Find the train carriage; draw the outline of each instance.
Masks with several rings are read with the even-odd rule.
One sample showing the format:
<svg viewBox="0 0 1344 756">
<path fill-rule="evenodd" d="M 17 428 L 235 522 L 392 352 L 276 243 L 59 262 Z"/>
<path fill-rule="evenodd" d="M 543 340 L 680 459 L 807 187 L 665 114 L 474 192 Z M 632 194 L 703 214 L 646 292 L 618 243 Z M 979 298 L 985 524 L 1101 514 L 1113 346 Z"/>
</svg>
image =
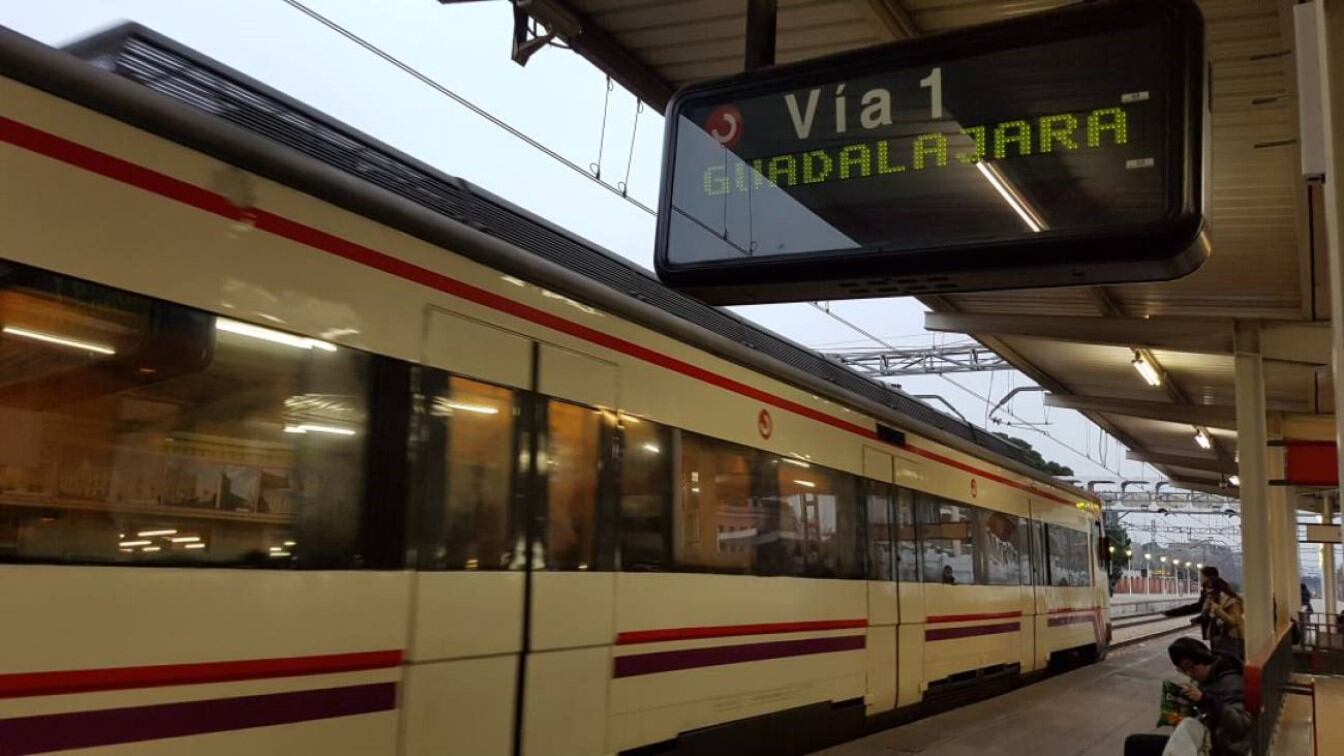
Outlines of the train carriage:
<svg viewBox="0 0 1344 756">
<path fill-rule="evenodd" d="M 729 315 L 671 293 L 631 266 L 465 182 L 446 176 L 153 32 L 130 25 L 58 52 L 4 30 L 0 46 L 0 585 L 9 602 L 0 657 L 0 753 L 36 753 L 80 747 L 139 753 L 334 753 L 593 754 L 701 749 L 784 754 L 823 746 L 888 718 L 1044 669 L 1054 655 L 1106 650 L 1106 587 L 1097 502 L 1014 459 L 1015 448 Z"/>
</svg>

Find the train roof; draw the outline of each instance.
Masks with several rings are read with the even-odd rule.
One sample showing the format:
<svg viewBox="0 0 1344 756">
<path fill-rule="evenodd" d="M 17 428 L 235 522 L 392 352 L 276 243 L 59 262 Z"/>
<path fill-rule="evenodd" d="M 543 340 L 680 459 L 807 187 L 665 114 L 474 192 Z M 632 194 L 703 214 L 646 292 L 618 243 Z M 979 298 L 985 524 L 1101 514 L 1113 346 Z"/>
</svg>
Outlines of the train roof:
<svg viewBox="0 0 1344 756">
<path fill-rule="evenodd" d="M 992 455 L 1010 459 L 1021 472 L 1030 467 L 1024 450 L 972 424 L 942 412 L 900 390 L 864 376 L 797 343 L 750 322 L 725 309 L 708 305 L 663 286 L 654 276 L 625 259 L 461 178 L 451 176 L 202 54 L 141 25 L 128 22 L 70 44 L 63 51 L 143 87 L 242 128 L 560 266 L 622 295 L 639 301 L 819 379 L 836 389 L 882 406 L 914 422 L 968 442 Z M 1064 488 L 1070 487 L 1032 468 L 1031 475 Z"/>
</svg>

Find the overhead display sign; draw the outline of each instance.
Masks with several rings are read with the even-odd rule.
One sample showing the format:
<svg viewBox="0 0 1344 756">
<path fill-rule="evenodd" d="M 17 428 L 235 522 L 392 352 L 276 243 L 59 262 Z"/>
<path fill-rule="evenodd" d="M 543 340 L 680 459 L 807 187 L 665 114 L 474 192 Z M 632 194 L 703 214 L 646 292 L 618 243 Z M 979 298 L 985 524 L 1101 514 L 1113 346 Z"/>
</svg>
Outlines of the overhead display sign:
<svg viewBox="0 0 1344 756">
<path fill-rule="evenodd" d="M 669 103 L 655 258 L 658 275 L 667 284 L 719 305 L 1172 279 L 1195 270 L 1209 254 L 1203 223 L 1204 71 L 1202 15 L 1191 0 L 1115 0 L 1070 7 L 999 23 L 746 74 L 685 88 Z"/>
</svg>

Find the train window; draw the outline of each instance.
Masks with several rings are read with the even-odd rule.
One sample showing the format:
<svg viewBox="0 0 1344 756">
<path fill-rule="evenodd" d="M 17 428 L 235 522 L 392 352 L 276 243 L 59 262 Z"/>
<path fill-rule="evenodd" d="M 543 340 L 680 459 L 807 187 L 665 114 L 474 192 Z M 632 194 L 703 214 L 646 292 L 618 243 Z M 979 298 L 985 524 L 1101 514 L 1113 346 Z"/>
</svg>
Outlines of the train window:
<svg viewBox="0 0 1344 756">
<path fill-rule="evenodd" d="M 264 567 L 327 567 L 366 564 L 359 554 L 371 357 L 332 344 L 22 267 L 0 265 L 0 510 L 0 559 L 75 563 L 237 565 Z"/>
<path fill-rule="evenodd" d="M 1031 528 L 1032 523 L 1028 518 L 1016 517 L 1017 529 L 1015 533 L 1020 562 L 1020 581 L 1022 585 L 1031 585 L 1033 581 L 1033 562 Z"/>
<path fill-rule="evenodd" d="M 425 490 L 424 532 L 428 541 L 420 567 L 427 569 L 501 569 L 509 567 L 512 550 L 510 503 L 512 499 L 516 398 L 512 390 L 425 369 L 423 382 L 426 398 L 426 427 L 421 430 L 421 453 L 423 468 L 414 477 Z"/>
<path fill-rule="evenodd" d="M 892 536 L 892 503 L 894 487 L 886 483 L 865 479 L 863 483 L 865 491 L 867 523 L 868 551 L 867 578 L 874 580 L 890 581 L 895 579 L 894 566 L 896 558 Z"/>
<path fill-rule="evenodd" d="M 992 585 L 1019 585 L 1021 578 L 1021 554 L 1019 549 L 1018 518 L 999 512 L 980 509 L 976 511 L 978 526 L 976 542 L 983 559 L 982 572 L 983 582 Z"/>
<path fill-rule="evenodd" d="M 758 545 L 765 551 L 782 548 L 777 537 L 773 543 L 765 543 L 761 535 L 770 527 L 771 513 L 767 510 L 765 498 L 753 494 L 753 464 L 754 452 L 684 432 L 681 436 L 681 476 L 674 528 L 674 558 L 678 568 L 693 571 L 748 573 L 752 571 Z"/>
<path fill-rule="evenodd" d="M 864 542 L 862 531 L 863 524 L 858 512 L 854 477 L 788 457 L 771 459 L 775 466 L 780 507 L 777 519 L 780 542 L 791 541 L 802 546 L 802 564 L 779 574 L 800 574 L 813 577 L 836 578 L 862 578 L 860 545 Z M 796 552 L 796 548 L 785 548 L 786 552 Z"/>
<path fill-rule="evenodd" d="M 609 426 L 608 416 L 601 411 L 551 399 L 548 405 L 547 446 L 545 458 L 547 516 L 545 568 L 571 570 L 596 569 L 598 514 L 601 472 L 606 468 L 601 450 L 610 446 L 602 442 Z"/>
<path fill-rule="evenodd" d="M 1049 556 L 1049 584 L 1058 587 L 1073 587 L 1086 586 L 1090 584 L 1088 537 L 1087 533 L 1055 525 L 1046 525 Z"/>
<path fill-rule="evenodd" d="M 672 463 L 675 458 L 672 433 L 669 428 L 645 419 L 621 415 L 619 421 L 622 438 L 622 454 L 620 480 L 620 514 L 621 564 L 623 569 L 638 570 L 657 569 L 665 566 L 671 552 L 670 543 L 669 512 L 672 499 Z"/>
<path fill-rule="evenodd" d="M 975 584 L 974 528 L 974 511 L 972 507 L 955 504 L 925 494 L 916 494 L 919 501 L 919 533 L 922 550 L 923 578 L 925 582 L 949 584 Z"/>
<path fill-rule="evenodd" d="M 914 501 L 915 497 L 912 489 L 898 488 L 894 503 L 895 517 L 895 533 L 897 548 L 897 580 L 905 582 L 918 582 L 920 578 L 920 565 Z"/>
</svg>

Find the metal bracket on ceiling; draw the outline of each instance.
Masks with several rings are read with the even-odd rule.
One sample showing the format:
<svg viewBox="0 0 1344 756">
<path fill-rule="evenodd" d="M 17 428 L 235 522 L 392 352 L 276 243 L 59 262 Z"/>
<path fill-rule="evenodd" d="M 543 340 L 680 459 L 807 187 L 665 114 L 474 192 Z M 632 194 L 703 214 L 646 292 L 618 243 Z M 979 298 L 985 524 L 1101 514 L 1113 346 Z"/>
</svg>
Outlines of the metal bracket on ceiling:
<svg viewBox="0 0 1344 756">
<path fill-rule="evenodd" d="M 514 23 L 511 56 L 512 60 L 521 66 L 525 66 L 532 55 L 552 42 L 556 37 L 555 33 L 550 31 L 542 35 L 537 35 L 537 25 L 530 17 L 527 11 L 530 0 L 514 0 L 513 5 L 513 13 Z"/>
</svg>

